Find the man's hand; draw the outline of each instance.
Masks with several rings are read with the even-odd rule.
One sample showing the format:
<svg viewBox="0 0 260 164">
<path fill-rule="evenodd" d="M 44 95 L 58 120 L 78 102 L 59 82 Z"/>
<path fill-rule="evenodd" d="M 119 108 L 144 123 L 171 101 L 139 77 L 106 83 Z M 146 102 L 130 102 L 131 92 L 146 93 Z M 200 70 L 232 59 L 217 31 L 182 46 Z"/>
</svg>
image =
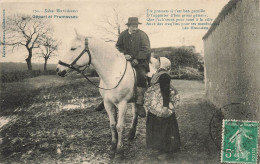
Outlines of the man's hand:
<svg viewBox="0 0 260 164">
<path fill-rule="evenodd" d="M 133 59 L 135 60 L 132 60 L 131 64 L 133 65 L 131 66 L 135 66 L 139 64 L 138 60 L 137 59 Z"/>
<path fill-rule="evenodd" d="M 132 60 L 132 57 L 131 56 L 127 54 L 126 56 L 125 54 L 125 59 L 128 61 Z"/>
</svg>

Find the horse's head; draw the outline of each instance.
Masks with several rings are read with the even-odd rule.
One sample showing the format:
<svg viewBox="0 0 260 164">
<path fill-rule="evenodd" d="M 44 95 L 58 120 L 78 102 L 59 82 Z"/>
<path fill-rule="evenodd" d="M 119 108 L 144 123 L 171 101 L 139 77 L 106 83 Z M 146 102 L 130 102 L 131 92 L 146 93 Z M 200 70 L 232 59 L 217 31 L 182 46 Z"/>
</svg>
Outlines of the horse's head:
<svg viewBox="0 0 260 164">
<path fill-rule="evenodd" d="M 72 71 L 74 69 L 70 69 L 73 67 L 79 70 L 83 70 L 85 68 L 90 64 L 90 60 L 91 60 L 89 55 L 88 52 L 84 51 L 85 50 L 88 48 L 88 38 L 84 37 L 85 36 L 79 35 L 75 30 L 76 34 L 76 35 L 74 39 L 72 40 L 71 45 L 68 50 L 65 54 L 61 59 L 58 64 L 56 70 L 58 74 L 58 75 L 63 77 L 66 76 L 67 73 Z"/>
</svg>

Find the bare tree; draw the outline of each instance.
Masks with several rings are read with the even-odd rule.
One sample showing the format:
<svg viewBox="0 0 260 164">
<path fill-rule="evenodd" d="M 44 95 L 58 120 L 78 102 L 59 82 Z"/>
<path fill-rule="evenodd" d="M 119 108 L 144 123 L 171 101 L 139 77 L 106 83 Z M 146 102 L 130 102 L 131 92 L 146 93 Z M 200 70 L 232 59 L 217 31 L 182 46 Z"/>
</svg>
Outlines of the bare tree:
<svg viewBox="0 0 260 164">
<path fill-rule="evenodd" d="M 126 11 L 117 6 L 116 6 L 112 8 L 111 7 L 111 12 L 108 12 L 109 14 L 104 15 L 97 26 L 98 27 L 103 39 L 107 42 L 116 42 L 120 34 L 126 27 L 125 23 L 126 23 L 128 17 L 125 15 L 127 15 L 131 14 Z M 156 34 L 160 32 L 158 29 L 153 28 L 147 28 L 146 31 L 147 34 L 150 35 Z M 133 13 L 131 16 L 135 16 L 139 18 L 139 20 L 141 19 L 145 19 L 145 13 L 141 12 L 137 13 Z"/>
<path fill-rule="evenodd" d="M 102 17 L 102 20 L 100 20 L 100 24 L 98 25 L 99 29 L 99 30 L 102 34 L 103 38 L 104 39 L 108 42 L 117 42 L 115 41 L 119 38 L 118 37 L 122 31 L 122 29 L 124 25 L 124 15 L 120 10 L 118 7 L 113 7 L 115 8 L 112 8 L 110 14 Z"/>
<path fill-rule="evenodd" d="M 39 49 L 41 51 L 38 53 L 36 53 L 40 55 L 38 56 L 44 59 L 44 71 L 47 71 L 47 63 L 50 58 L 53 57 L 57 56 L 57 54 L 55 53 L 57 49 L 59 44 L 57 40 L 55 39 L 50 38 L 52 37 L 47 37 L 42 41 L 43 45 L 41 45 Z"/>
<path fill-rule="evenodd" d="M 12 47 L 12 51 L 17 48 L 22 47 L 20 46 L 25 47 L 28 52 L 28 54 L 25 60 L 26 60 L 28 68 L 28 70 L 32 70 L 32 66 L 31 61 L 33 54 L 33 50 L 40 47 L 45 36 L 50 30 L 50 28 L 47 23 L 40 19 L 34 19 L 31 17 L 27 15 L 13 15 L 6 18 L 6 41 L 5 45 L 8 46 Z M 0 43 L 3 44 L 3 42 Z"/>
</svg>

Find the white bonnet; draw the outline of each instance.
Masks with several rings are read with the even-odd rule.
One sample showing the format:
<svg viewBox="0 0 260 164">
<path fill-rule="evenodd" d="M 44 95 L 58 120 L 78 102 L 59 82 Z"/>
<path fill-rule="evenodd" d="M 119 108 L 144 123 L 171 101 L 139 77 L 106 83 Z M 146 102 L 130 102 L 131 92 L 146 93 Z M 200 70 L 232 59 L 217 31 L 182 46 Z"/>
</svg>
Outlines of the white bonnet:
<svg viewBox="0 0 260 164">
<path fill-rule="evenodd" d="M 160 57 L 159 59 L 160 63 L 160 67 L 158 67 L 166 70 L 168 70 L 171 66 L 171 62 L 168 58 L 164 57 Z"/>
</svg>

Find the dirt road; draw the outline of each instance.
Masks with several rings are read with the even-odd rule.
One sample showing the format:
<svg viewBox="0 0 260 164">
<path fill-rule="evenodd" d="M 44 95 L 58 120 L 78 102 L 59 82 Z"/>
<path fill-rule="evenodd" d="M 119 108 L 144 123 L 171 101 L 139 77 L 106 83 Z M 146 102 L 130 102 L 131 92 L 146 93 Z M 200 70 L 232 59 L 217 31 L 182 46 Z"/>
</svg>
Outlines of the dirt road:
<svg viewBox="0 0 260 164">
<path fill-rule="evenodd" d="M 44 77 L 38 77 L 19 83 L 3 84 L 2 89 L 0 117 L 9 118 L 17 118 L 3 126 L 0 132 L 2 143 L 0 146 L 1 155 L 0 160 L 5 163 L 12 162 L 22 163 L 26 162 L 33 163 L 109 163 L 110 159 L 109 151 L 111 136 L 109 126 L 109 121 L 105 111 L 97 112 L 94 110 L 94 106 L 101 101 L 98 91 L 83 79 L 79 78 L 75 80 L 70 78 L 63 79 L 55 76 L 48 76 L 48 78 Z M 170 161 L 162 161 L 166 163 L 219 163 L 220 159 L 220 153 L 210 138 L 209 133 L 209 122 L 214 110 L 204 99 L 204 83 L 200 81 L 174 80 L 171 83 L 179 90 L 181 97 L 181 103 L 176 112 L 177 118 L 179 124 L 182 146 L 182 152 L 178 154 L 174 154 L 174 159 Z M 125 140 L 125 163 L 159 163 L 155 157 L 153 151 L 146 149 L 145 140 L 145 119 L 139 119 L 136 137 L 132 142 Z M 131 110 L 127 111 L 126 130 L 127 134 L 131 120 Z M 98 78 L 94 78 L 94 82 L 98 82 Z"/>
</svg>

